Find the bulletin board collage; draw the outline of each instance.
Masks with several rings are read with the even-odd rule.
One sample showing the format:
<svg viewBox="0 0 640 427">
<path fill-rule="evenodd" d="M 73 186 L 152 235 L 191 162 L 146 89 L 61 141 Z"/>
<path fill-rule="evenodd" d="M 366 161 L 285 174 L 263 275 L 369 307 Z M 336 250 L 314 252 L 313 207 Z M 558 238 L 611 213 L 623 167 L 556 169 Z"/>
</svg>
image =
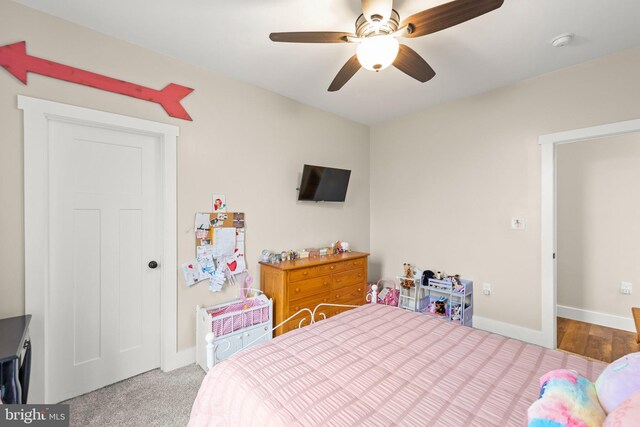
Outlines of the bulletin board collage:
<svg viewBox="0 0 640 427">
<path fill-rule="evenodd" d="M 214 194 L 212 198 L 212 212 L 196 212 L 194 226 L 196 246 L 196 257 L 182 265 L 185 282 L 188 287 L 203 281 L 209 280 L 209 290 L 213 292 L 219 292 L 227 279 L 234 281 L 236 276 L 246 271 L 245 252 L 245 226 L 244 213 L 234 212 L 228 212 L 226 206 L 226 199 L 224 195 Z"/>
</svg>

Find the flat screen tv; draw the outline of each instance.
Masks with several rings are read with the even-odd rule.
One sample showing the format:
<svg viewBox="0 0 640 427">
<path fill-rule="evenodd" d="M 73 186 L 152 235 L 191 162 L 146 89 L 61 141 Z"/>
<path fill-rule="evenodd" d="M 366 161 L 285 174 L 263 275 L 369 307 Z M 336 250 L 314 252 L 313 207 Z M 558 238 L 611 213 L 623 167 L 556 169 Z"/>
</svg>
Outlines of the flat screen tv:
<svg viewBox="0 0 640 427">
<path fill-rule="evenodd" d="M 298 201 L 316 201 L 339 202 L 344 202 L 351 172 L 350 170 L 310 165 L 305 164 L 303 169 L 301 183 L 299 190 Z"/>
</svg>

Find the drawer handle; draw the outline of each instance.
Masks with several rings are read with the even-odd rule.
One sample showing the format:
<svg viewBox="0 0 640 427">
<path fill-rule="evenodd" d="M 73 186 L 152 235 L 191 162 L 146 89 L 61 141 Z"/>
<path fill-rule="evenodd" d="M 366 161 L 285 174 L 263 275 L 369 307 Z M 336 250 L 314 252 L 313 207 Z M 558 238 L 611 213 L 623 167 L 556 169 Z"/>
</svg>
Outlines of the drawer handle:
<svg viewBox="0 0 640 427">
<path fill-rule="evenodd" d="M 300 288 L 296 288 L 295 291 L 296 293 L 300 292 Z"/>
<path fill-rule="evenodd" d="M 362 290 L 362 288 L 358 288 L 358 292 L 361 292 Z"/>
<path fill-rule="evenodd" d="M 341 282 L 341 279 L 336 279 L 336 282 Z"/>
<path fill-rule="evenodd" d="M 299 311 L 300 308 L 299 307 L 295 307 L 295 309 L 294 309 L 296 312 Z"/>
<path fill-rule="evenodd" d="M 329 282 L 325 281 L 324 280 L 323 285 L 328 285 L 328 283 Z"/>
<path fill-rule="evenodd" d="M 336 299 L 339 299 L 340 297 L 340 295 L 336 295 Z"/>
<path fill-rule="evenodd" d="M 335 269 L 335 266 L 330 266 L 330 269 L 333 270 Z"/>
<path fill-rule="evenodd" d="M 360 273 L 359 272 L 358 277 L 362 277 L 362 273 Z"/>
<path fill-rule="evenodd" d="M 355 262 L 354 260 L 353 265 L 357 265 L 360 263 L 356 261 Z"/>
<path fill-rule="evenodd" d="M 308 275 L 308 271 L 304 271 L 303 274 L 304 276 Z"/>
</svg>

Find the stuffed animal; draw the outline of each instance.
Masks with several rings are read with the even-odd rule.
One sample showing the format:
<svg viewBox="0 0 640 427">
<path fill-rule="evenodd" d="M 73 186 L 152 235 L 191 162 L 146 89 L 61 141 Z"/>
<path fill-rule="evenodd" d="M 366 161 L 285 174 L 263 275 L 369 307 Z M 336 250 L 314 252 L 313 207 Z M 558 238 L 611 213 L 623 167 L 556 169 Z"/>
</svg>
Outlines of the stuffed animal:
<svg viewBox="0 0 640 427">
<path fill-rule="evenodd" d="M 532 404 L 528 410 L 528 427 L 554 427 L 558 426 L 577 427 L 601 427 L 605 419 L 605 413 L 599 403 L 594 384 L 574 370 L 559 369 L 547 373 L 540 378 L 541 390 L 539 399 Z"/>
<path fill-rule="evenodd" d="M 447 277 L 450 279 L 450 280 L 453 286 L 458 286 L 461 284 L 460 280 L 460 276 L 456 274 L 456 275 Z"/>
<path fill-rule="evenodd" d="M 405 279 L 401 281 L 401 285 L 405 288 L 410 288 L 414 286 L 415 285 L 415 281 L 413 280 L 414 276 L 413 266 L 412 265 L 408 263 L 404 263 L 403 265 L 404 269 L 404 277 Z"/>
<path fill-rule="evenodd" d="M 618 406 L 614 411 L 609 414 L 605 420 L 603 427 L 637 427 L 640 419 L 640 391 L 638 391 Z"/>
<path fill-rule="evenodd" d="M 635 393 L 640 391 L 640 352 L 626 355 L 608 365 L 598 378 L 595 384 L 600 402 L 605 410 L 609 413 L 613 412 L 622 402 L 629 398 Z"/>
<path fill-rule="evenodd" d="M 446 314 L 446 305 L 444 300 L 437 300 L 435 303 L 435 314 L 441 316 L 445 316 Z"/>
</svg>

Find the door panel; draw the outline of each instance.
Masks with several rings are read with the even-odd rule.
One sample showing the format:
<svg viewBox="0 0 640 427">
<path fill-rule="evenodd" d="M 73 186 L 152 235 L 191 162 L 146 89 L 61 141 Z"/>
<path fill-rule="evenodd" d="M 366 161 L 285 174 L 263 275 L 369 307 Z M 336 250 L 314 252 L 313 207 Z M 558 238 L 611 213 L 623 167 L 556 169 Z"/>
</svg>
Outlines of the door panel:
<svg viewBox="0 0 640 427">
<path fill-rule="evenodd" d="M 149 260 L 161 261 L 159 242 L 159 143 L 155 137 L 109 129 L 52 121 L 50 125 L 50 258 L 49 311 L 45 334 L 47 343 L 47 395 L 52 402 L 64 400 L 158 367 L 160 362 L 160 271 L 147 268 Z"/>
<path fill-rule="evenodd" d="M 120 340 L 119 347 L 120 351 L 127 351 L 143 345 L 142 305 L 144 304 L 142 271 L 140 267 L 145 263 L 142 255 L 143 245 L 141 232 L 142 228 L 142 210 L 127 209 L 119 211 L 119 264 L 120 268 L 118 281 L 119 287 L 119 334 Z"/>
<path fill-rule="evenodd" d="M 74 345 L 74 366 L 101 358 L 101 304 L 100 251 L 101 241 L 100 228 L 101 230 L 100 211 L 95 209 L 75 209 L 73 213 L 73 282 L 73 334 L 75 343 L 83 343 L 83 345 Z M 83 286 L 76 286 L 81 282 Z"/>
</svg>

